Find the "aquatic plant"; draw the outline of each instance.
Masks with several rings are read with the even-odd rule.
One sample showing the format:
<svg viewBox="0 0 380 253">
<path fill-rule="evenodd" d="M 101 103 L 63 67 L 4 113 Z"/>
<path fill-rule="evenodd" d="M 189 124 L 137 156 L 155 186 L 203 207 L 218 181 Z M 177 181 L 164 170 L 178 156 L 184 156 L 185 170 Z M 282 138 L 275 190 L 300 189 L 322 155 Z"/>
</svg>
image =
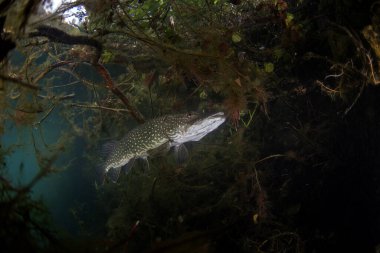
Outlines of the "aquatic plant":
<svg viewBox="0 0 380 253">
<path fill-rule="evenodd" d="M 21 59 L 17 63 L 1 61 L 0 90 L 1 122 L 13 121 L 20 127 L 37 127 L 43 132 L 43 122 L 59 112 L 71 127 L 68 134 L 85 139 L 87 149 L 88 168 L 84 168 L 90 179 L 97 164 L 97 148 L 105 139 L 120 138 L 136 123 L 142 123 L 147 118 L 176 111 L 205 111 L 224 110 L 232 123 L 207 140 L 209 144 L 190 145 L 190 157 L 186 164 L 178 165 L 171 156 L 151 158 L 149 171 L 138 165 L 117 184 L 108 184 L 97 189 L 96 214 L 88 212 L 83 203 L 71 209 L 84 234 L 93 236 L 98 242 L 85 245 L 66 238 L 74 246 L 66 251 L 85 250 L 101 251 L 158 252 L 162 250 L 212 252 L 318 252 L 350 250 L 350 245 L 373 247 L 377 243 L 367 226 L 376 222 L 371 210 L 376 210 L 378 186 L 372 181 L 379 178 L 377 165 L 379 112 L 377 108 L 379 75 L 378 3 L 357 6 L 352 0 L 335 3 L 328 1 L 176 1 L 77 1 L 64 4 L 56 13 L 39 18 L 30 17 L 38 1 L 24 1 L 20 7 L 10 6 L 17 15 L 11 16 L 1 9 L 1 17 L 14 27 L 3 25 L 1 43 L 11 48 L 16 47 Z M 38 248 L 51 240 L 41 224 L 44 216 L 41 206 L 28 197 L 30 189 L 22 190 L 10 185 L 4 176 L 1 192 L 6 207 L 1 219 L 22 231 L 29 242 L 30 230 L 37 231 L 43 242 L 32 247 Z M 81 25 L 70 26 L 61 22 L 60 14 L 80 4 L 86 6 L 89 16 Z M 365 198 L 372 201 L 366 209 L 357 204 L 347 207 L 345 203 L 366 203 Z M 25 192 L 15 204 L 9 205 L 20 190 Z M 43 169 L 50 160 L 38 153 Z M 35 183 L 49 173 L 50 169 L 36 177 Z M 16 234 L 7 227 L 1 233 Z M 371 17 L 367 19 L 354 19 L 359 15 Z M 351 224 L 357 225 L 360 229 L 352 229 Z M 95 219 L 103 224 L 93 225 Z M 348 224 L 340 217 L 348 217 Z M 342 226 L 352 230 L 341 231 Z"/>
<path fill-rule="evenodd" d="M 28 183 L 23 186 L 17 186 L 10 180 L 6 177 L 7 167 L 5 162 L 5 158 L 11 150 L 5 150 L 2 148 L 0 152 L 0 205 L 0 220 L 2 224 L 0 231 L 2 245 L 2 249 L 7 252 L 22 251 L 42 252 L 52 247 L 60 246 L 59 242 L 54 231 L 52 229 L 51 223 L 48 211 L 42 201 L 31 198 L 31 188 L 42 178 L 52 172 L 52 163 L 55 157 L 45 158 L 40 157 L 41 168 L 38 174 Z"/>
</svg>

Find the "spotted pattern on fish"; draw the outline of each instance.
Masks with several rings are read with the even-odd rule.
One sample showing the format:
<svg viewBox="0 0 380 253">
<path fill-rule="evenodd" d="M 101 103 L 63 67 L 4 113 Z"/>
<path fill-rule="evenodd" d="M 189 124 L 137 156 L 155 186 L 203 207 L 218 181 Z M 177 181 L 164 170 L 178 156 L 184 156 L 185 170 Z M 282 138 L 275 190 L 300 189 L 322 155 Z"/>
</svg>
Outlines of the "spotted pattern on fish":
<svg viewBox="0 0 380 253">
<path fill-rule="evenodd" d="M 133 129 L 129 132 L 118 142 L 114 142 L 103 165 L 104 173 L 107 173 L 110 169 L 122 167 L 134 158 L 148 158 L 148 152 L 157 148 L 169 142 L 169 146 L 177 146 L 189 141 L 197 141 L 207 134 L 215 129 L 224 122 L 225 118 L 224 113 L 217 113 L 207 117 L 204 117 L 197 113 L 187 113 L 185 114 L 181 114 L 167 115 L 150 120 L 143 124 Z"/>
</svg>

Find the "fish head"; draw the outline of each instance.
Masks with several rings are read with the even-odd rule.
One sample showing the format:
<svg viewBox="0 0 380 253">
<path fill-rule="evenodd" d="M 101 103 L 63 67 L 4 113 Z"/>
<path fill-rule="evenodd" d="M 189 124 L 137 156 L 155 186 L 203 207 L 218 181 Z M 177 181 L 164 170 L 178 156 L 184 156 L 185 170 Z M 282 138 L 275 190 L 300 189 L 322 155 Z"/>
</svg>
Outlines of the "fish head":
<svg viewBox="0 0 380 253">
<path fill-rule="evenodd" d="M 170 137 L 171 141 L 176 144 L 180 144 L 191 141 L 198 141 L 206 135 L 220 126 L 224 122 L 226 118 L 224 112 L 219 112 L 208 116 L 203 116 L 197 113 L 189 113 L 187 116 L 188 120 L 183 122 L 182 126 L 179 126 L 175 134 Z"/>
<path fill-rule="evenodd" d="M 162 118 L 162 119 L 165 125 L 168 126 L 168 130 L 170 131 L 170 135 L 172 135 L 176 134 L 180 132 L 185 132 L 188 127 L 192 125 L 202 117 L 202 115 L 196 112 L 190 112 L 188 113 L 168 115 Z"/>
</svg>

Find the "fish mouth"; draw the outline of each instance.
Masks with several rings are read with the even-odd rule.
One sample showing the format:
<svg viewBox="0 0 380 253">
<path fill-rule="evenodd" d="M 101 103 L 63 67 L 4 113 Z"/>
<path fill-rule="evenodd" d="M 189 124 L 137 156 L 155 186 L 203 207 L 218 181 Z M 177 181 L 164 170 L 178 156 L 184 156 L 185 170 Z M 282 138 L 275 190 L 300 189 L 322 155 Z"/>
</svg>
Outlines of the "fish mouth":
<svg viewBox="0 0 380 253">
<path fill-rule="evenodd" d="M 189 132 L 192 132 L 196 134 L 199 133 L 204 133 L 206 134 L 214 130 L 224 122 L 226 118 L 223 112 L 220 112 L 213 114 L 205 118 L 202 118 L 193 123 L 188 129 Z"/>
<path fill-rule="evenodd" d="M 226 118 L 224 112 L 219 112 L 215 113 L 205 118 L 208 119 L 216 119 L 214 118 L 218 119 L 223 118 L 225 119 Z"/>
<path fill-rule="evenodd" d="M 201 131 L 207 131 L 207 129 L 213 129 L 209 131 L 209 132 L 216 128 L 217 127 L 224 122 L 226 118 L 223 112 L 218 112 L 206 117 L 201 117 L 194 122 L 192 124 L 189 128 L 188 131 L 192 131 L 196 132 L 196 130 Z M 216 124 L 215 128 L 212 127 Z"/>
<path fill-rule="evenodd" d="M 176 143 L 183 143 L 191 141 L 198 141 L 204 137 L 206 135 L 217 128 L 218 127 L 224 122 L 226 118 L 224 113 L 222 112 L 218 112 L 206 117 L 202 117 L 189 125 L 185 130 L 185 131 L 180 134 L 172 140 Z"/>
</svg>

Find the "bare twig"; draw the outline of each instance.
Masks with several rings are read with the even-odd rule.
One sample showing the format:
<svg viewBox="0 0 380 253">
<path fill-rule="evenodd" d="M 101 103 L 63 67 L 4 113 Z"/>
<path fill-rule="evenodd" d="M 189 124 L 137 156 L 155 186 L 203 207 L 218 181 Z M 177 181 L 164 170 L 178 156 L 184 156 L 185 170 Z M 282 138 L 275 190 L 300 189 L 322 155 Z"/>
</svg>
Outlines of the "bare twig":
<svg viewBox="0 0 380 253">
<path fill-rule="evenodd" d="M 73 93 L 69 93 L 71 94 L 58 95 L 60 96 L 54 95 L 41 95 L 41 94 L 37 96 L 43 99 L 55 100 L 62 101 L 60 100 L 70 99 L 75 97 L 75 94 Z"/>
<path fill-rule="evenodd" d="M 61 68 L 61 70 L 68 73 L 81 82 L 86 85 L 90 86 L 92 88 L 96 85 L 95 83 L 86 79 L 81 77 L 78 73 L 76 73 L 70 69 L 65 67 L 63 68 Z"/>
<path fill-rule="evenodd" d="M 364 80 L 363 82 L 359 92 L 358 93 L 351 105 L 345 110 L 344 115 L 348 115 L 347 114 L 353 107 L 357 102 L 364 90 L 365 85 L 366 87 L 366 83 Z"/>
<path fill-rule="evenodd" d="M 260 193 L 262 190 L 261 185 L 259 180 L 257 171 L 256 166 L 253 166 L 254 171 L 255 175 L 256 182 L 258 187 Z"/>
<path fill-rule="evenodd" d="M 327 86 L 322 82 L 318 80 L 316 80 L 316 82 L 321 88 L 322 89 L 329 93 L 335 93 L 333 94 L 338 93 L 339 93 L 339 90 L 334 89 L 330 88 Z"/>
<path fill-rule="evenodd" d="M 33 123 L 34 126 L 41 124 L 44 120 L 48 117 L 55 107 L 55 105 L 53 105 L 53 107 L 52 105 L 50 109 L 49 107 L 49 109 L 41 119 L 37 122 Z"/>
<path fill-rule="evenodd" d="M 260 160 L 255 162 L 255 165 L 262 162 L 273 158 L 283 157 L 287 156 L 283 154 L 273 154 L 275 155 L 271 155 L 264 158 Z"/>
<path fill-rule="evenodd" d="M 28 83 L 15 78 L 3 75 L 0 75 L 0 79 L 2 79 L 6 81 L 8 81 L 19 84 L 24 87 L 35 90 L 41 90 L 41 88 L 33 84 Z"/>
<path fill-rule="evenodd" d="M 372 60 L 369 54 L 366 54 L 366 58 L 367 57 L 370 70 L 371 74 L 372 81 L 374 85 L 376 85 L 380 84 L 380 80 L 377 80 L 375 76 L 375 72 L 374 72 Z"/>
<path fill-rule="evenodd" d="M 341 77 L 344 73 L 343 68 L 341 72 L 342 73 L 336 74 L 327 75 L 325 78 L 325 80 L 332 77 L 333 78 Z"/>
<path fill-rule="evenodd" d="M 70 106 L 75 107 L 85 108 L 92 109 L 108 110 L 109 111 L 118 112 L 116 113 L 125 112 L 129 113 L 131 112 L 127 109 L 123 109 L 113 108 L 101 106 L 95 105 L 80 104 L 72 103 L 74 104 L 70 104 Z"/>
<path fill-rule="evenodd" d="M 53 70 L 57 68 L 74 62 L 70 61 L 62 61 L 51 65 L 42 72 L 39 75 L 32 79 L 32 82 L 35 83 L 36 83 L 44 77 Z"/>
</svg>

